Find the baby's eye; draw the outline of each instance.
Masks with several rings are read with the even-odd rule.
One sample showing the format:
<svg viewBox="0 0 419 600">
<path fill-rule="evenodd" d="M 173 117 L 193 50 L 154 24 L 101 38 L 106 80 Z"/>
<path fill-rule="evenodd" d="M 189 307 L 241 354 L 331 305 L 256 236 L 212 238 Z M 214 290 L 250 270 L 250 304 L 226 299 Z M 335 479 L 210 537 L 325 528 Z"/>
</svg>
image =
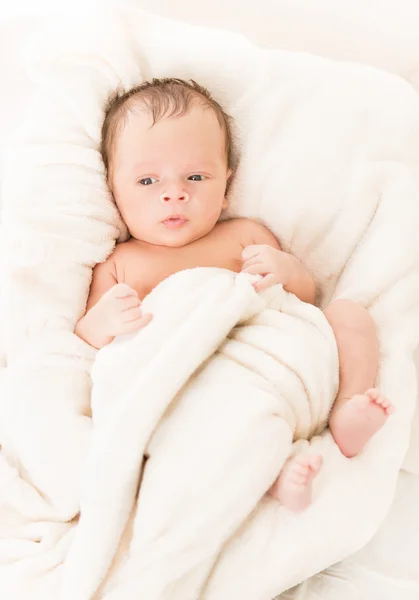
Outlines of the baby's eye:
<svg viewBox="0 0 419 600">
<path fill-rule="evenodd" d="M 157 179 L 153 177 L 147 177 L 140 179 L 139 182 L 142 185 L 147 186 L 152 185 L 152 184 L 157 182 Z"/>
<path fill-rule="evenodd" d="M 188 180 L 195 181 L 203 181 L 205 178 L 205 176 L 200 174 L 194 174 L 190 176 L 189 175 Z"/>
</svg>

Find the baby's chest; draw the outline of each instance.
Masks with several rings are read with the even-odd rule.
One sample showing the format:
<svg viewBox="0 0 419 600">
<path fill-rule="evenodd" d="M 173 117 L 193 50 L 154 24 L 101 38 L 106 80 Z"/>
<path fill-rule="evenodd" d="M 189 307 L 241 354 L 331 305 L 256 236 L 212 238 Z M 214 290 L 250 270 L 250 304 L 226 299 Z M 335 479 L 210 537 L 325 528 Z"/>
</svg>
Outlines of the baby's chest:
<svg viewBox="0 0 419 600">
<path fill-rule="evenodd" d="M 150 254 L 146 259 L 142 258 L 137 261 L 133 260 L 125 266 L 125 282 L 136 290 L 142 299 L 154 289 L 157 285 L 170 276 L 183 270 L 201 267 L 214 267 L 227 269 L 239 273 L 242 264 L 239 248 L 231 247 L 222 244 L 215 248 L 195 246 L 189 248 L 175 249 L 167 254 L 157 255 Z"/>
</svg>

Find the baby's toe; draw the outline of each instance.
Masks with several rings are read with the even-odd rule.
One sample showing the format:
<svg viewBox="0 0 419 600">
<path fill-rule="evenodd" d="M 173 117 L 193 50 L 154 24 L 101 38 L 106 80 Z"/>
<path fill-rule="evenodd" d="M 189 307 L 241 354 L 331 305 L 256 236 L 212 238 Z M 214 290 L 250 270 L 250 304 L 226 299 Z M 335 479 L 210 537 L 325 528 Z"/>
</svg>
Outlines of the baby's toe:
<svg viewBox="0 0 419 600">
<path fill-rule="evenodd" d="M 388 398 L 384 396 L 380 396 L 380 403 L 383 408 L 388 409 L 392 407 L 391 403 Z"/>
<path fill-rule="evenodd" d="M 291 474 L 288 480 L 288 481 L 291 485 L 295 486 L 299 486 L 303 485 L 304 481 L 304 477 L 300 475 L 295 474 Z"/>
<path fill-rule="evenodd" d="M 323 461 L 322 457 L 318 455 L 315 455 L 310 458 L 310 466 L 312 470 L 316 471 L 320 469 L 322 465 Z"/>
<path fill-rule="evenodd" d="M 384 395 L 380 394 L 377 394 L 379 395 L 375 398 L 375 402 L 380 405 L 384 407 L 387 405 L 388 405 L 388 401 L 386 397 Z"/>
<path fill-rule="evenodd" d="M 392 406 L 388 398 L 380 394 L 376 400 L 375 399 L 375 403 L 381 407 L 385 412 L 387 414 L 391 414 L 391 410 Z"/>
<path fill-rule="evenodd" d="M 304 479 L 307 475 L 308 474 L 304 471 L 293 471 L 291 476 L 294 480 L 299 481 L 304 480 Z"/>
<path fill-rule="evenodd" d="M 369 388 L 365 393 L 365 395 L 369 397 L 371 400 L 376 401 L 380 396 L 381 395 L 378 389 L 376 388 Z"/>
<path fill-rule="evenodd" d="M 308 468 L 307 464 L 298 464 L 294 465 L 294 472 L 299 474 L 304 475 L 307 473 L 308 469 Z"/>
</svg>

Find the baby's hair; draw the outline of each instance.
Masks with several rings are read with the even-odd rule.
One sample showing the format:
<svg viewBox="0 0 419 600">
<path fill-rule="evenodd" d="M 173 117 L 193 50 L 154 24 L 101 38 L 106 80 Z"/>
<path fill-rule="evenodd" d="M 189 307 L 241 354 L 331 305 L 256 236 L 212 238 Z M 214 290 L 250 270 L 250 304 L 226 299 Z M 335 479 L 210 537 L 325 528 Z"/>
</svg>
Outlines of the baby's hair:
<svg viewBox="0 0 419 600">
<path fill-rule="evenodd" d="M 128 115 L 133 108 L 139 105 L 148 110 L 152 117 L 153 125 L 164 117 L 173 117 L 186 115 L 194 101 L 199 101 L 204 107 L 213 111 L 225 136 L 225 147 L 228 167 L 234 170 L 233 146 L 231 126 L 231 117 L 225 112 L 217 101 L 213 98 L 208 90 L 193 80 L 186 81 L 178 78 L 166 78 L 158 79 L 154 78 L 150 81 L 145 82 L 127 91 L 118 90 L 110 97 L 105 112 L 105 116 L 102 127 L 101 143 L 100 150 L 108 178 L 111 168 L 111 158 L 117 136 L 126 121 Z"/>
</svg>

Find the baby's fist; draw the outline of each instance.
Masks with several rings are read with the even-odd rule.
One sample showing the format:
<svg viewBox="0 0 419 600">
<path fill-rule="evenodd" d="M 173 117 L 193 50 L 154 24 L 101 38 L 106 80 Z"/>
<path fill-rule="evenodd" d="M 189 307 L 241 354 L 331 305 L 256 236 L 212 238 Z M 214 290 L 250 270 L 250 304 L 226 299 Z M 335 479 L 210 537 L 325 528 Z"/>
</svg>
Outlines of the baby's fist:
<svg viewBox="0 0 419 600">
<path fill-rule="evenodd" d="M 133 333 L 144 327 L 151 321 L 152 315 L 147 313 L 143 314 L 141 307 L 141 302 L 137 292 L 127 284 L 116 284 L 105 293 L 100 299 L 85 315 L 78 323 L 76 327 L 76 334 L 94 347 L 101 348 L 109 343 L 117 336 Z"/>
</svg>

